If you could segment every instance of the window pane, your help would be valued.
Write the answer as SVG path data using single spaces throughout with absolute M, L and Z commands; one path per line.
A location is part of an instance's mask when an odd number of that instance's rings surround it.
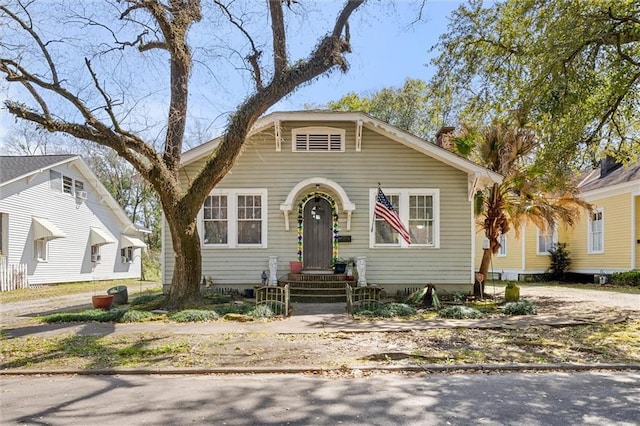
M 238 195 L 238 229 L 237 240 L 238 244 L 260 244 L 262 240 L 261 234 L 262 230 L 261 213 L 261 195 Z
M 375 240 L 376 244 L 397 244 L 399 235 L 396 231 L 391 228 L 391 226 L 382 219 L 376 218 L 375 224 L 375 228 L 376 233 Z
M 412 244 L 422 244 L 424 245 L 433 244 L 434 240 L 433 231 L 434 225 L 432 203 L 432 196 L 428 195 L 411 195 L 409 198 L 410 211 L 409 212 L 409 229 L 411 236 Z
M 238 224 L 238 244 L 261 244 L 261 221 L 240 221 Z
M 75 180 L 75 192 L 84 190 L 84 185 L 82 181 Z
M 227 221 L 206 221 L 204 225 L 204 244 L 227 244 L 228 241 L 227 236 Z
M 73 180 L 72 178 L 67 176 L 63 176 L 62 182 L 63 186 L 63 192 L 65 193 L 72 194 L 73 192 L 73 188 L 72 190 L 73 184 Z
M 50 189 L 56 191 L 61 192 L 62 190 L 62 177 L 61 173 L 51 170 L 50 173 Z

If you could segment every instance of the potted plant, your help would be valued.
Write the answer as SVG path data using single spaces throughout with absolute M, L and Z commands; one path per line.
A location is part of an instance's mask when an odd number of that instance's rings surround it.
M 511 281 L 509 281 L 505 289 L 505 302 L 517 302 L 519 299 L 520 288 L 517 286 L 515 282 Z
M 113 304 L 114 296 L 115 295 L 109 294 L 106 295 L 96 295 L 92 296 L 92 303 L 94 308 L 97 309 L 102 309 L 109 310 Z
M 300 274 L 302 270 L 302 261 L 298 260 L 294 260 L 296 261 L 290 261 L 290 269 L 291 273 L 296 274 Z
M 346 270 L 347 262 L 347 260 L 339 257 L 335 257 L 333 260 L 332 264 L 334 271 L 335 274 L 344 274 Z

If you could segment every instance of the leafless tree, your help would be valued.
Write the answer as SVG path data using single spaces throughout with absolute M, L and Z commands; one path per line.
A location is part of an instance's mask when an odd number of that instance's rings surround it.
M 105 1 L 103 8 L 94 3 L 73 3 L 73 11 L 65 1 L 56 7 L 49 2 L 11 0 L 0 5 L 0 24 L 3 28 L 3 38 L 0 42 L 0 71 L 12 87 L 21 86 L 23 95 L 4 102 L 7 110 L 15 116 L 38 124 L 50 132 L 61 132 L 111 148 L 134 167 L 137 173 L 151 185 L 159 197 L 171 235 L 175 256 L 175 266 L 168 298 L 170 305 L 177 306 L 198 297 L 201 272 L 200 240 L 197 231 L 196 216 L 206 196 L 231 168 L 243 145 L 250 128 L 267 109 L 300 86 L 333 69 L 348 70 L 345 54 L 351 51 L 348 20 L 365 0 L 346 0 L 327 31 L 304 59 L 290 61 L 285 17 L 300 4 L 294 1 L 269 0 L 264 3 L 215 0 L 135 0 Z M 229 24 L 244 41 L 236 50 L 243 58 L 252 80 L 252 90 L 230 116 L 220 144 L 185 188 L 178 179 L 188 114 L 191 76 L 194 64 L 192 47 L 195 39 L 188 36 L 192 28 L 205 24 L 204 38 L 198 41 L 213 50 L 220 43 L 229 47 L 234 39 L 219 31 L 216 22 Z M 149 130 L 133 119 L 132 111 L 157 93 L 149 92 L 136 98 L 138 80 L 147 77 L 141 73 L 156 73 L 159 86 L 166 85 L 168 93 L 168 110 L 164 116 L 162 136 L 158 137 L 162 149 L 156 149 Z M 142 68 L 131 67 L 125 59 L 137 54 L 146 61 Z M 241 8 L 266 6 L 262 12 L 249 16 Z M 125 70 L 130 73 L 130 81 L 115 80 Z M 80 67 L 72 65 L 79 51 L 83 60 Z M 262 26 L 247 20 L 251 18 L 263 18 Z M 257 42 L 266 30 L 267 42 Z M 63 26 L 63 31 L 54 31 L 56 26 Z

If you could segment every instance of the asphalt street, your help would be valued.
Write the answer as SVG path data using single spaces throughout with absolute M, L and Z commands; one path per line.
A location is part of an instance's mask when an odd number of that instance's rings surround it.
M 637 425 L 640 421 L 640 372 L 628 372 L 469 374 L 444 375 L 440 374 L 360 376 L 356 371 L 353 377 L 317 377 L 306 375 L 212 375 L 10 376 L 0 378 L 1 425 L 201 425 L 475 425 Z

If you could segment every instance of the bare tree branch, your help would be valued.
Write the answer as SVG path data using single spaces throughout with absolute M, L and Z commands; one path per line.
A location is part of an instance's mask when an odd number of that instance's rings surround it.
M 284 19 L 281 0 L 269 0 L 270 13 L 272 22 L 271 24 L 273 43 L 274 70 L 277 75 L 286 67 L 287 63 L 286 40 L 284 25 Z

